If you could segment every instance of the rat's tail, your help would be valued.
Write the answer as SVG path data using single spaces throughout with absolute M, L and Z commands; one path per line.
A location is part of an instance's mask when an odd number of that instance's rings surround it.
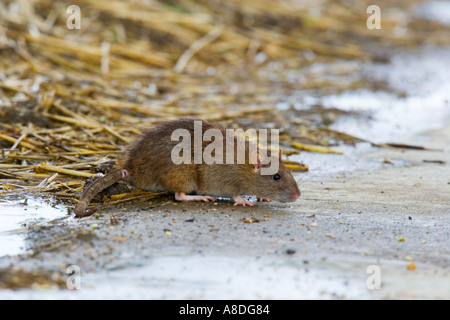
M 79 217 L 83 217 L 88 216 L 93 214 L 97 209 L 93 208 L 86 210 L 87 206 L 95 195 L 103 190 L 107 188 L 119 180 L 127 178 L 129 175 L 128 171 L 124 169 L 119 169 L 111 172 L 104 176 L 96 180 L 85 189 L 79 201 L 76 205 L 74 209 L 75 215 Z

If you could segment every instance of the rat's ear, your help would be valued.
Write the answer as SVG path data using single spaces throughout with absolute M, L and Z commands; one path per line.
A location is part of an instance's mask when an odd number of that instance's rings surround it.
M 254 168 L 255 172 L 259 172 L 263 164 L 264 162 L 265 164 L 266 159 L 262 152 L 261 152 L 258 150 L 254 150 L 251 155 L 250 161 L 251 161 L 250 163 L 254 165 Z

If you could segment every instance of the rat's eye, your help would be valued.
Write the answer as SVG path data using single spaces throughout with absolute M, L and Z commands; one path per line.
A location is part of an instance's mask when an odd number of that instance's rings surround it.
M 273 177 L 274 180 L 280 180 L 281 178 L 281 177 L 277 172 Z

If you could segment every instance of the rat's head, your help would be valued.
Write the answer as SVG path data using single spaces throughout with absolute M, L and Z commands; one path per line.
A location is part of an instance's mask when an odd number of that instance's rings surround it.
M 253 172 L 257 177 L 254 178 L 258 181 L 256 187 L 256 195 L 259 197 L 266 197 L 281 202 L 294 202 L 300 197 L 301 193 L 296 182 L 289 169 L 284 166 L 281 160 L 282 151 L 280 150 L 278 154 L 273 154 L 269 157 L 265 157 L 259 150 L 252 153 Z

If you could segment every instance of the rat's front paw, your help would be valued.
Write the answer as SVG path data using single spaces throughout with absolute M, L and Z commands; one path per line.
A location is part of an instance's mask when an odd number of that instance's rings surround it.
M 243 196 L 237 195 L 239 196 L 233 196 L 233 200 L 235 201 L 234 206 L 242 205 L 243 206 L 254 206 L 254 202 L 244 200 L 242 197 Z

